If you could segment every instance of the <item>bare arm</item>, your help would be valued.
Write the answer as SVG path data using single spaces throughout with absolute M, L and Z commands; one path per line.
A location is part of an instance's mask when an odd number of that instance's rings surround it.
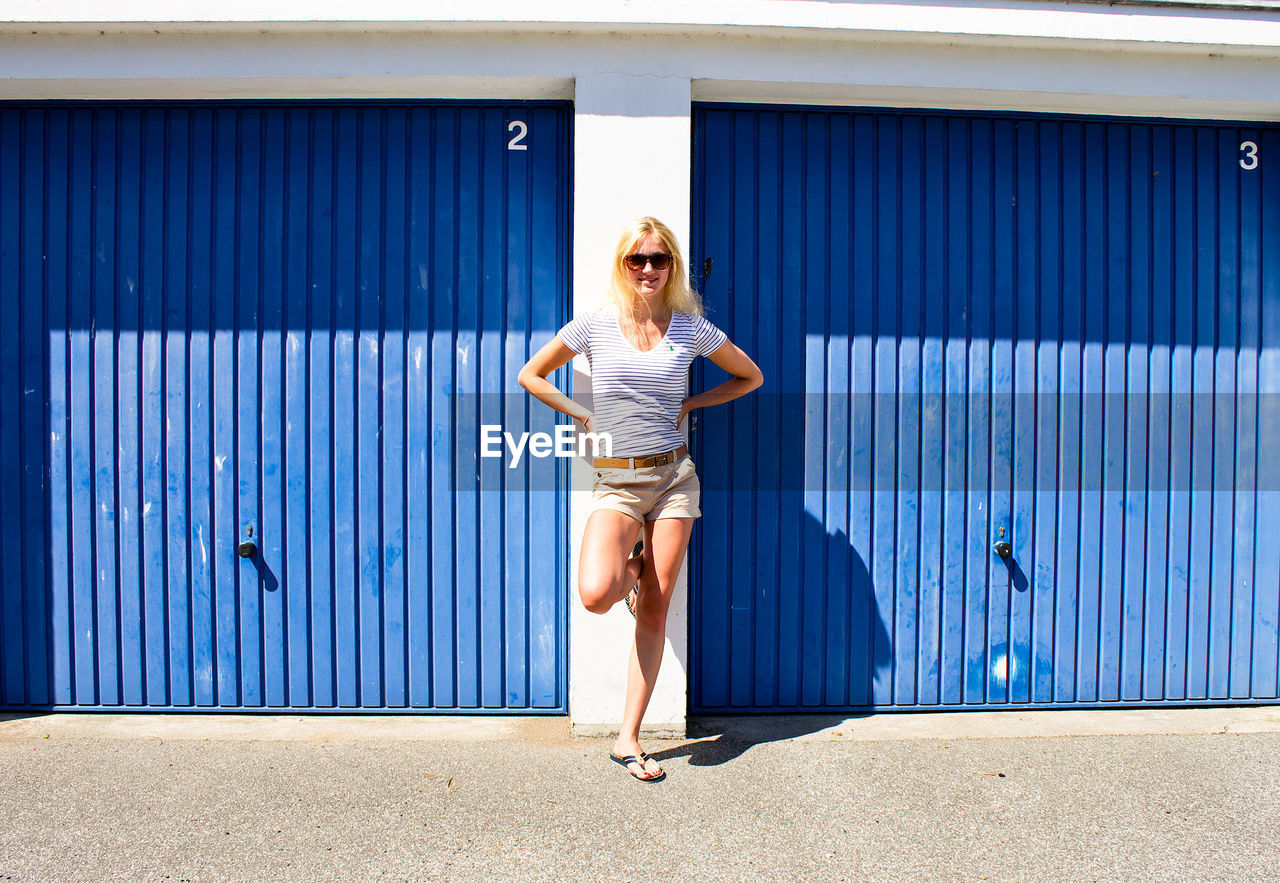
M 521 387 L 552 408 L 581 422 L 585 430 L 589 428 L 589 422 L 592 416 L 591 412 L 565 395 L 547 378 L 550 373 L 570 361 L 576 353 L 566 345 L 556 336 L 535 353 L 521 369 L 517 378 Z
M 689 398 L 683 402 L 677 421 L 677 428 L 688 413 L 694 409 L 727 402 L 751 392 L 763 383 L 763 374 L 753 360 L 731 341 L 727 341 L 706 357 L 732 376 L 716 387 Z

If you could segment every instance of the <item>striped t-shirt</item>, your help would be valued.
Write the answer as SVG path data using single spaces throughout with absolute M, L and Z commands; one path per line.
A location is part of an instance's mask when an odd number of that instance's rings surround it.
M 640 352 L 625 337 L 620 326 L 616 307 L 607 306 L 569 321 L 558 333 L 559 340 L 575 352 L 586 355 L 591 366 L 594 413 L 590 431 L 611 436 L 610 456 L 619 457 L 644 456 L 673 449 L 685 442 L 675 423 L 687 389 L 688 371 L 695 356 L 707 356 L 725 343 L 727 335 L 703 317 L 684 312 L 673 312 L 666 335 L 648 352 Z

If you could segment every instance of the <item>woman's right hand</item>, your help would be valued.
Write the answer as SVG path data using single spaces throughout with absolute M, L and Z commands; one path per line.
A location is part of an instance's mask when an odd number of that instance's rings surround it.
M 584 433 L 590 432 L 590 422 L 594 417 L 594 413 L 588 412 L 585 416 L 572 418 L 583 426 L 582 431 Z
M 557 336 L 548 341 L 521 369 L 517 377 L 519 385 L 541 401 L 556 410 L 567 415 L 573 416 L 575 412 L 586 410 L 579 404 L 574 402 L 551 383 L 548 376 L 551 372 L 570 361 L 576 353 L 564 344 Z M 572 417 L 587 426 L 593 415 L 588 412 L 585 418 Z

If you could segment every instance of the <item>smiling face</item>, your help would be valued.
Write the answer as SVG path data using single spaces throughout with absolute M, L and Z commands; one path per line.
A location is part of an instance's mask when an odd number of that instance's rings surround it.
M 610 277 L 609 300 L 619 308 L 634 311 L 641 302 L 647 305 L 651 315 L 668 314 L 672 309 L 702 313 L 698 298 L 691 292 L 677 237 L 668 227 L 653 217 L 642 217 L 634 220 L 623 229 L 615 247 L 613 269 Z M 658 260 L 668 265 L 659 269 L 642 256 L 667 255 L 669 260 Z M 633 263 L 639 262 L 640 266 L 634 268 L 627 263 L 629 257 Z
M 652 263 L 647 263 L 640 269 L 633 269 L 624 263 L 627 274 L 641 296 L 647 298 L 661 295 L 666 285 L 670 271 L 670 265 L 660 270 L 654 268 Z M 630 255 L 666 254 L 667 250 L 658 234 L 650 234 L 638 242 L 629 252 Z

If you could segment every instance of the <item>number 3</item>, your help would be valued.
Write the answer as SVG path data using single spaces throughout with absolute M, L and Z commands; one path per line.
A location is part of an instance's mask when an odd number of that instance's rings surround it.
M 1243 141 L 1240 146 L 1240 150 L 1246 154 L 1239 161 L 1240 167 L 1245 170 L 1252 170 L 1257 168 L 1258 164 L 1258 145 L 1252 141 Z
M 509 140 L 507 147 L 510 150 L 528 150 L 527 145 L 522 143 L 528 131 L 528 127 L 524 121 L 515 120 L 509 123 L 507 130 L 509 132 L 518 130 L 516 134 Z

